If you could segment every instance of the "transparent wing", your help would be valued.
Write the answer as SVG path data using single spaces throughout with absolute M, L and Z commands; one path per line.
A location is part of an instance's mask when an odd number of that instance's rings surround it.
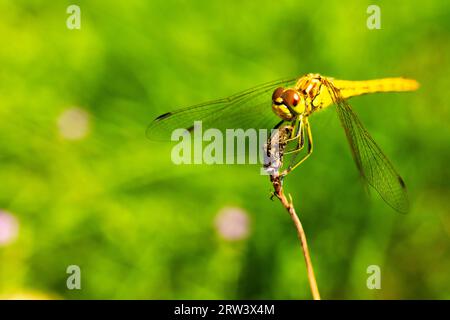
M 161 141 L 170 140 L 173 130 L 180 128 L 191 130 L 195 121 L 202 121 L 202 129 L 216 128 L 222 131 L 229 128 L 238 129 L 238 128 L 247 129 L 251 128 L 258 129 L 270 129 L 276 125 L 280 120 L 272 111 L 271 106 L 271 97 L 274 89 L 281 86 L 286 87 L 291 86 L 296 83 L 296 79 L 289 79 L 270 82 L 226 98 L 205 103 L 166 113 L 156 118 L 147 128 L 147 137 L 152 140 L 159 140 Z
M 352 151 L 353 157 L 360 172 L 363 177 L 380 195 L 384 201 L 396 210 L 402 213 L 407 213 L 409 209 L 409 203 L 405 183 L 393 166 L 363 126 L 359 119 L 345 99 L 343 99 L 338 89 L 328 82 L 327 87 L 337 107 L 337 111 L 342 125 L 344 129 Z

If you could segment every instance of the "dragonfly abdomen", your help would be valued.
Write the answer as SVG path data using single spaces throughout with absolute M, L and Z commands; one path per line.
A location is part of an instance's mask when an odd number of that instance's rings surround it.
M 349 98 L 355 96 L 371 93 L 384 92 L 393 92 L 412 91 L 417 89 L 419 85 L 415 80 L 403 78 L 386 78 L 382 79 L 371 80 L 361 81 L 333 80 L 333 84 L 340 89 L 341 94 L 343 98 Z

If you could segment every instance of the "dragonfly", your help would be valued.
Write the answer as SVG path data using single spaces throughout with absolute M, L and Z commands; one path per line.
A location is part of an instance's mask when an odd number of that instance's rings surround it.
M 384 201 L 394 209 L 405 214 L 409 209 L 409 204 L 406 187 L 404 181 L 386 156 L 365 128 L 347 100 L 352 97 L 372 93 L 414 91 L 420 86 L 416 80 L 400 77 L 358 81 L 340 80 L 318 74 L 310 73 L 300 77 L 270 82 L 228 97 L 165 113 L 157 117 L 147 128 L 147 136 L 152 140 L 169 140 L 174 129 L 183 128 L 189 131 L 193 130 L 193 121 L 202 121 L 203 128 L 229 129 L 276 129 L 288 126 L 292 129 L 288 141 L 294 141 L 295 147 L 283 153 L 292 155 L 293 160 L 281 174 L 283 178 L 306 160 L 313 153 L 313 140 L 309 116 L 334 104 L 350 147 L 354 161 L 361 176 L 366 183 L 375 189 Z M 307 152 L 297 159 L 307 142 Z

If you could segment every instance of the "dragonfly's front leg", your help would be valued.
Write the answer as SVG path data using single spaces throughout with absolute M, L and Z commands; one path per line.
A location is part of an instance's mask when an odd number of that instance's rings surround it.
M 293 152 L 297 152 L 297 153 L 301 151 L 304 145 L 304 141 L 303 137 L 305 132 L 308 142 L 308 150 L 306 155 L 301 159 L 293 165 L 292 166 L 292 161 L 288 168 L 283 171 L 281 175 L 283 177 L 285 176 L 292 171 L 302 163 L 312 154 L 313 148 L 313 143 L 311 131 L 308 119 L 304 118 L 302 122 L 304 125 L 304 133 L 302 129 L 302 133 L 300 136 L 299 147 L 295 150 L 291 151 Z M 294 158 L 295 160 L 295 155 Z
M 287 151 L 283 153 L 284 155 L 288 154 L 297 153 L 303 148 L 304 144 L 304 130 L 303 117 L 302 117 L 297 120 L 295 124 L 293 125 L 294 129 L 291 134 L 291 137 L 283 141 L 286 145 L 290 142 L 295 140 L 298 142 L 297 143 L 296 147 L 292 150 Z

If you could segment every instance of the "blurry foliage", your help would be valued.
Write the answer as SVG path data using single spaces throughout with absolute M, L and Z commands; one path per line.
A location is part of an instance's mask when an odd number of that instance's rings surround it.
M 305 267 L 293 226 L 280 204 L 269 200 L 270 184 L 267 177 L 259 175 L 259 166 L 174 166 L 170 160 L 170 145 L 153 143 L 145 138 L 145 128 L 156 115 L 183 106 L 226 96 L 267 81 L 313 72 L 344 79 L 364 79 L 405 75 L 421 82 L 420 91 L 406 94 L 383 94 L 353 98 L 351 104 L 404 178 L 409 188 L 412 210 L 407 216 L 394 212 L 374 194 L 366 196 L 333 109 L 311 117 L 316 152 L 287 179 L 286 191 L 292 194 L 307 233 L 318 282 L 323 298 L 450 298 L 449 213 L 450 150 L 449 101 L 449 11 L 446 1 L 380 1 L 382 30 L 367 30 L 366 25 L 368 1 L 227 1 L 75 1 L 61 2 L 13 0 L 0 2 L 0 120 L 0 208 L 16 215 L 21 225 L 17 242 L 0 248 L 0 295 L 7 296 L 38 292 L 45 296 L 67 298 L 227 298 L 309 298 Z M 225 206 L 241 207 L 248 212 L 251 221 L 249 238 L 232 243 L 221 238 L 213 226 L 216 213 Z M 85 139 L 67 140 L 59 134 L 58 119 L 65 110 L 75 107 L 88 112 L 89 130 Z M 82 271 L 82 291 L 69 291 L 65 287 L 67 265 L 78 264 Z M 81 6 L 81 30 L 66 29 L 66 6 L 75 3 Z M 382 290 L 368 290 L 366 268 L 374 263 L 382 269 Z

